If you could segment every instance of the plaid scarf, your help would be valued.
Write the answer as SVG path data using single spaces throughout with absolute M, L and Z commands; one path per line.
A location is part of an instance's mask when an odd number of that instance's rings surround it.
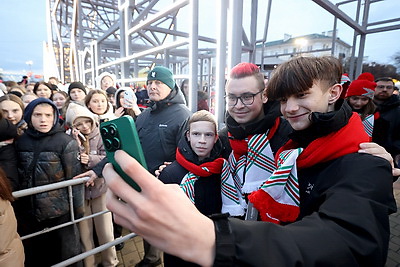
M 299 215 L 300 197 L 297 169 L 307 168 L 323 162 L 327 162 L 345 155 L 358 152 L 360 143 L 370 141 L 362 126 L 360 117 L 354 112 L 346 125 L 338 131 L 329 134 L 323 137 L 317 139 L 310 143 L 304 150 L 297 145 L 293 140 L 289 140 L 278 152 L 276 157 L 277 169 L 263 185 L 260 189 L 254 192 L 248 197 L 260 214 L 262 220 L 277 223 L 286 223 L 295 221 Z

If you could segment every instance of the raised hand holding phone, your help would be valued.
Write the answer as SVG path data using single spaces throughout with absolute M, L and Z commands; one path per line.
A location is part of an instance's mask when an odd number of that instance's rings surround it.
M 133 91 L 131 90 L 126 90 L 124 91 L 124 95 L 123 104 L 124 108 L 132 108 L 133 106 L 136 102 L 136 97 Z
M 114 155 L 117 150 L 122 150 L 126 152 L 131 156 L 137 160 L 143 167 L 147 169 L 146 163 L 134 122 L 131 116 L 122 116 L 120 118 L 105 122 L 101 123 L 100 130 L 106 152 L 106 155 L 109 161 L 113 166 L 116 172 L 132 187 L 136 190 L 140 192 L 141 188 L 124 172 L 115 160 Z

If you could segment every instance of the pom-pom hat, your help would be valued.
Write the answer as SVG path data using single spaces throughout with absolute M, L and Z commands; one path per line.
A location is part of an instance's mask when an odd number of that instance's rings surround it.
M 371 99 L 373 99 L 375 90 L 377 84 L 374 81 L 374 77 L 371 73 L 367 72 L 360 74 L 357 79 L 352 82 L 351 83 L 347 91 L 346 98 L 352 96 L 365 96 Z
M 171 71 L 167 68 L 160 66 L 158 66 L 151 70 L 150 70 L 147 76 L 147 81 L 157 80 L 162 82 L 167 85 L 167 86 L 173 90 L 175 87 L 175 83 L 173 75 Z

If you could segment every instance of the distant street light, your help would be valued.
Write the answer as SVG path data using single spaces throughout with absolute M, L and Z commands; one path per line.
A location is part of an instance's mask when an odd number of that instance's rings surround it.
M 27 76 L 31 76 L 32 74 L 32 69 L 33 61 L 31 60 L 27 61 L 26 62 L 26 63 L 29 67 L 29 75 Z
M 305 38 L 298 38 L 295 40 L 295 44 L 300 48 L 298 48 L 299 50 L 298 52 L 301 56 L 301 52 L 304 50 L 301 48 L 305 48 L 308 44 L 308 40 Z

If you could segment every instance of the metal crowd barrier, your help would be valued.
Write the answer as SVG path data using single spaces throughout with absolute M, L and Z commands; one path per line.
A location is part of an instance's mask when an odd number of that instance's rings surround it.
M 72 186 L 84 183 L 89 180 L 89 177 L 82 177 L 84 178 L 72 179 L 69 180 L 36 187 L 33 188 L 16 191 L 12 193 L 15 199 L 44 192 L 58 189 L 68 187 L 68 192 L 70 208 L 71 221 L 66 223 L 61 224 L 53 227 L 43 229 L 43 230 L 23 236 L 21 236 L 21 240 L 27 239 L 42 234 L 67 226 L 78 223 L 84 220 L 90 219 L 94 217 L 110 212 L 107 210 L 90 215 L 76 220 L 73 207 L 73 201 Z M 82 253 L 55 265 L 52 267 L 58 267 L 67 266 L 82 260 L 87 257 L 98 253 L 109 248 L 132 238 L 136 236 L 135 232 L 126 235 L 88 251 Z

